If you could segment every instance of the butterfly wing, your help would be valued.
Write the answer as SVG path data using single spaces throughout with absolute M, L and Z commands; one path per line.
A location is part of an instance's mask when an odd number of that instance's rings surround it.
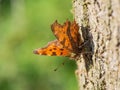
M 71 44 L 75 52 L 78 51 L 78 47 L 83 43 L 83 41 L 79 32 L 79 26 L 78 25 L 75 21 L 75 19 L 70 25 L 70 34 L 68 34 L 69 38 L 72 38 L 70 40 L 72 43 Z
M 66 49 L 73 51 L 71 52 L 76 52 L 78 49 L 79 45 L 81 41 L 79 40 L 81 40 L 79 32 L 79 27 L 77 23 L 74 21 L 72 24 L 71 22 L 67 20 L 64 24 L 65 25 L 60 25 L 56 20 L 51 26 L 51 28 L 54 34 L 58 40 L 63 46 L 64 48 L 68 48 Z
M 54 40 L 54 41 L 47 43 L 49 44 L 45 47 L 34 50 L 34 53 L 37 54 L 41 55 L 54 56 L 70 56 L 70 51 L 62 47 L 64 46 L 62 45 L 57 41 L 59 40 Z

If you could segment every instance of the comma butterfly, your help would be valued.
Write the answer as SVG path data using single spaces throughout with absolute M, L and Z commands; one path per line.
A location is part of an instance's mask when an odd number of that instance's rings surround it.
M 69 21 L 68 20 L 62 25 L 57 22 L 57 19 L 51 26 L 52 31 L 55 36 L 56 36 L 57 40 L 52 41 L 48 43 L 48 45 L 42 48 L 41 48 L 34 50 L 34 53 L 37 54 L 41 55 L 54 56 L 66 56 L 71 57 L 71 55 L 72 53 L 77 54 L 81 52 L 80 49 L 80 47 L 82 43 L 81 35 L 79 33 L 79 27 L 77 23 L 76 24 L 75 19 L 72 23 Z

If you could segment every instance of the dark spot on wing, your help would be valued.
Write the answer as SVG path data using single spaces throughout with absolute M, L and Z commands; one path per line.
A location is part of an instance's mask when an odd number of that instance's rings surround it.
M 59 54 L 62 55 L 64 53 L 62 52 Z
M 56 50 L 56 48 L 52 48 L 55 50 Z
M 56 55 L 56 52 L 52 52 L 52 55 Z
M 65 49 L 60 49 L 62 51 Z
M 62 42 L 61 40 L 61 44 L 65 46 L 65 37 Z
M 64 30 L 63 33 L 64 34 L 66 34 Z
M 52 51 L 52 49 L 49 49 L 49 51 Z
M 47 55 L 44 51 L 42 54 L 43 55 Z

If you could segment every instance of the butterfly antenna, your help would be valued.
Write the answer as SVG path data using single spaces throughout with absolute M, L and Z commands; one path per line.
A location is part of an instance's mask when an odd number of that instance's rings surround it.
M 60 64 L 59 65 L 58 67 L 53 70 L 56 71 L 60 68 L 60 67 L 64 65 L 67 60 L 66 60 Z

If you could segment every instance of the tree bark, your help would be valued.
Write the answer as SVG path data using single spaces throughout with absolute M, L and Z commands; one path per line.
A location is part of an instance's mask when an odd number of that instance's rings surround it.
M 80 26 L 80 30 L 79 30 L 82 35 L 84 42 L 89 41 L 85 46 L 84 49 L 85 53 L 83 53 L 82 54 L 77 62 L 78 69 L 76 71 L 76 75 L 79 83 L 80 89 L 81 90 L 120 90 L 120 0 L 73 0 L 73 13 L 76 21 L 79 25 Z M 86 53 L 87 52 L 92 52 L 90 53 Z

